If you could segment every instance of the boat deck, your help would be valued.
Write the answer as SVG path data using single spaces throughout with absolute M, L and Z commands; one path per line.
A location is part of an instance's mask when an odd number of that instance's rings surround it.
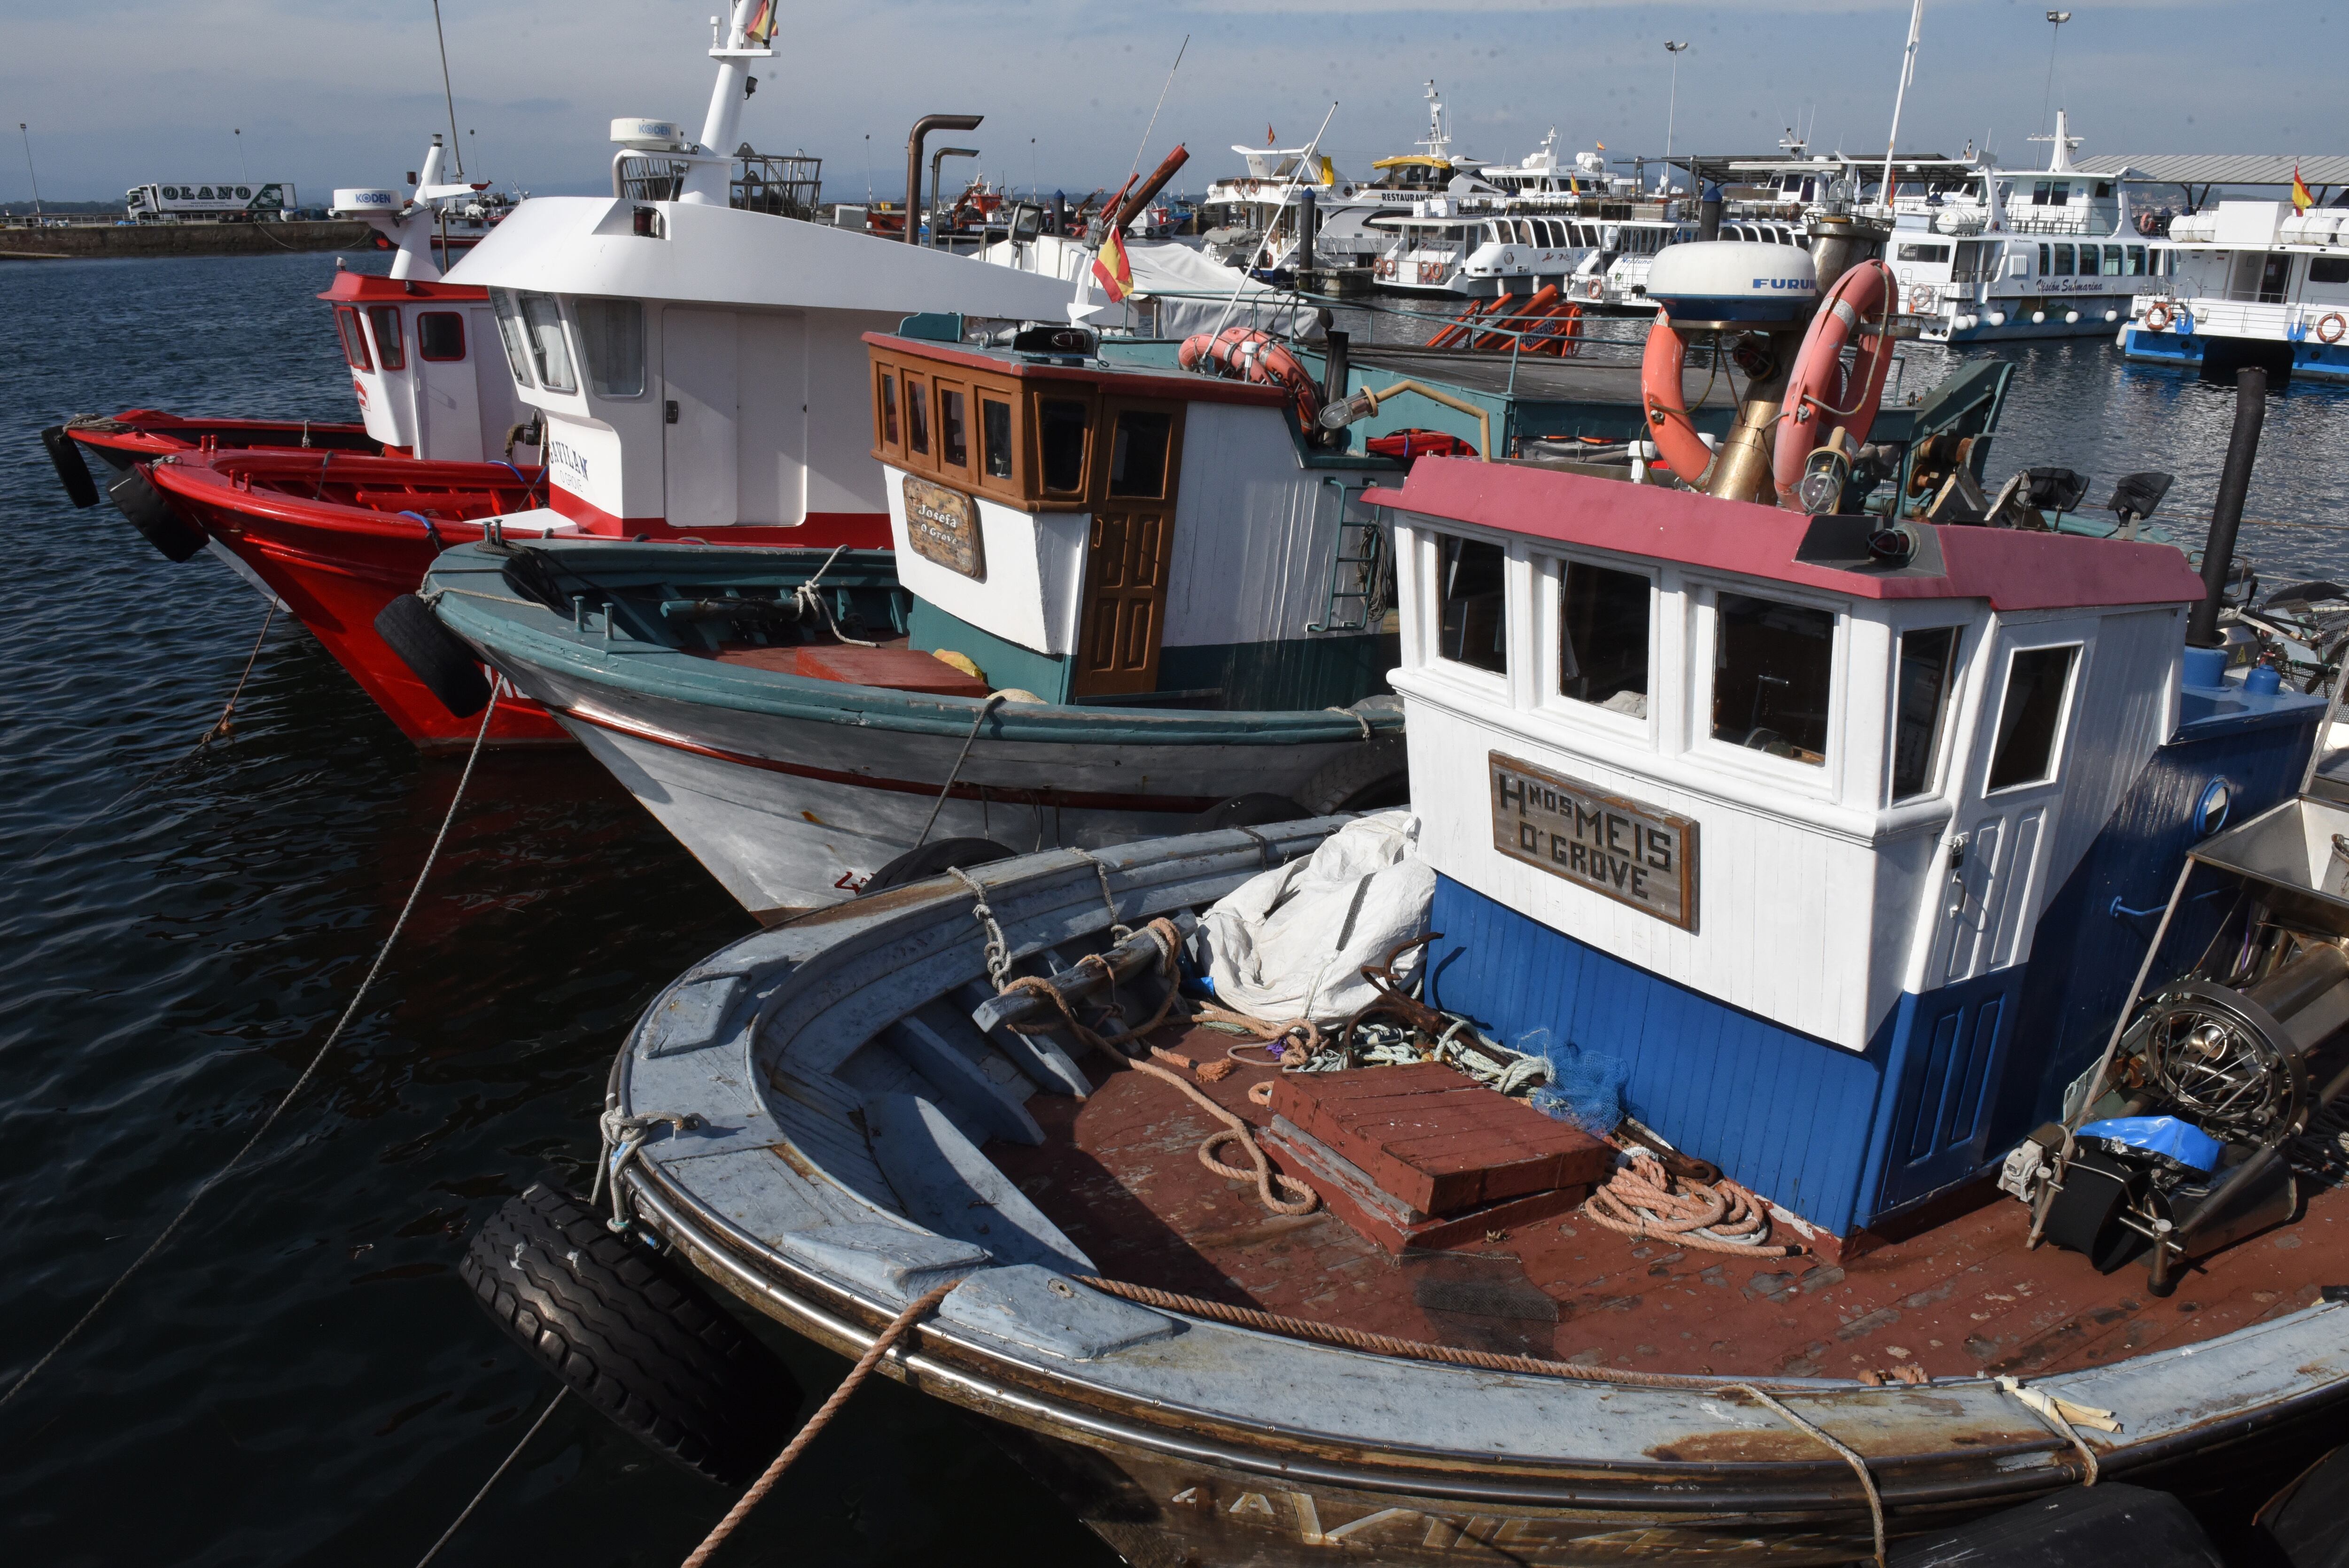
M 1911 1367 L 1937 1377 L 2072 1371 L 2205 1338 L 2314 1304 L 2324 1283 L 2349 1283 L 2349 1191 L 2314 1191 L 2298 1221 L 2208 1259 L 2165 1301 L 2148 1294 L 2141 1262 L 2100 1277 L 2078 1253 L 2023 1247 L 2028 1211 L 2004 1197 L 1839 1267 L 1814 1255 L 1751 1259 L 1632 1241 L 1575 1214 L 1540 1221 L 1444 1249 L 1390 1253 L 1324 1210 L 1296 1217 L 1268 1213 L 1248 1184 L 1209 1172 L 1195 1155 L 1211 1119 L 1165 1083 L 1092 1058 L 1085 1064 L 1098 1088 L 1086 1101 L 1040 1094 L 1028 1103 L 1047 1135 L 1041 1147 L 991 1143 L 987 1154 L 1113 1279 L 1349 1327 L 1468 1348 L 1660 1372 L 1855 1377 Z M 1203 1090 L 1260 1130 L 1273 1115 L 1246 1096 L 1272 1068 L 1246 1067 Z M 1233 1037 L 1197 1028 L 1154 1038 L 1202 1063 L 1226 1057 Z

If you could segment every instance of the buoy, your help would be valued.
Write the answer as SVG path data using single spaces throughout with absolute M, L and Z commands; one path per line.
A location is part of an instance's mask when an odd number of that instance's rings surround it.
M 480 711 L 490 698 L 490 686 L 471 650 L 440 622 L 429 604 L 413 593 L 396 596 L 378 614 L 375 622 L 376 633 L 413 675 L 452 716 L 463 718 Z
M 2349 329 L 2349 321 L 2340 311 L 2327 313 L 2318 323 L 2315 331 L 2320 342 L 2329 346 L 2339 343 Z
M 1812 451 L 1828 444 L 1832 431 L 1844 431 L 1847 449 L 1856 451 L 1866 443 L 1892 361 L 1892 339 L 1888 335 L 1858 336 L 1862 320 L 1872 317 L 1881 324 L 1896 304 L 1896 283 L 1882 261 L 1871 259 L 1855 263 L 1834 283 L 1804 335 L 1785 392 L 1773 454 L 1773 480 L 1780 503 L 1790 507 Z M 1841 354 L 1855 336 L 1858 338 L 1849 376 L 1843 369 Z
M 657 1451 L 709 1479 L 733 1485 L 757 1475 L 782 1443 L 802 1403 L 802 1391 L 787 1371 L 731 1315 L 707 1297 L 690 1274 L 638 1236 L 616 1233 L 583 1202 L 556 1188 L 538 1182 L 503 1205 L 477 1233 L 460 1264 L 460 1276 L 499 1326 L 573 1390 Z
M 2080 313 L 2076 309 L 2065 311 L 2064 321 L 2067 325 L 2075 324 L 2080 320 Z
M 2119 313 L 2116 310 L 2108 309 L 2105 315 L 2105 319 L 2107 324 L 2112 324 L 2117 322 L 2119 318 Z
M 1665 465 L 1682 480 L 1696 486 L 1714 457 L 1695 428 L 1685 407 L 1682 382 L 1685 345 L 1667 311 L 1659 310 L 1647 336 L 1641 368 L 1641 394 L 1649 434 Z
M 166 495 L 151 483 L 141 466 L 134 463 L 107 485 L 107 494 L 134 528 L 171 562 L 182 562 L 204 549 L 208 540 L 205 531 L 179 511 Z
M 1178 349 L 1178 361 L 1184 369 L 1195 369 L 1204 361 L 1219 374 L 1257 384 L 1283 386 L 1290 394 L 1302 427 L 1312 429 L 1320 409 L 1320 389 L 1285 346 L 1263 330 L 1235 325 L 1215 335 L 1198 334 L 1185 339 Z
M 1990 325 L 1993 327 L 2003 326 L 2008 319 L 2006 314 L 2002 312 L 1992 312 L 1988 318 Z
M 2147 331 L 2157 332 L 2165 331 L 2171 323 L 2172 314 L 2168 306 L 2162 303 L 2157 302 L 2147 308 L 2143 318 L 2143 325 Z
M 2047 318 L 2044 310 L 2032 312 L 2031 320 L 2035 325 L 2044 324 Z

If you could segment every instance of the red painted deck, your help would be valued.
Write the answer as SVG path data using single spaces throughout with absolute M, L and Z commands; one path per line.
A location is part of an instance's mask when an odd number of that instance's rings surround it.
M 1572 1214 L 1501 1229 L 1440 1250 L 1388 1251 L 1325 1211 L 1291 1218 L 1267 1213 L 1247 1184 L 1207 1172 L 1195 1152 L 1212 1123 L 1172 1088 L 1135 1072 L 1107 1070 L 1096 1056 L 1087 1062 L 1101 1088 L 1088 1101 L 1040 1094 L 1029 1102 L 1048 1137 L 1040 1148 L 989 1144 L 988 1154 L 1113 1278 L 1237 1305 L 1432 1342 L 1608 1366 L 1693 1374 L 1849 1377 L 1913 1366 L 1937 1377 L 2076 1368 L 2206 1338 L 2313 1303 L 2324 1284 L 2349 1284 L 2349 1191 L 2315 1191 L 2300 1219 L 2211 1258 L 2166 1301 L 2149 1295 L 2141 1262 L 2100 1277 L 2078 1253 L 2023 1248 L 2028 1212 L 2005 1198 L 1839 1267 L 1812 1256 L 1754 1260 L 1636 1243 Z M 1246 1097 L 1272 1069 L 1248 1067 L 1204 1090 L 1260 1129 L 1274 1114 Z M 1200 1029 L 1157 1038 L 1201 1062 L 1224 1057 L 1232 1037 Z

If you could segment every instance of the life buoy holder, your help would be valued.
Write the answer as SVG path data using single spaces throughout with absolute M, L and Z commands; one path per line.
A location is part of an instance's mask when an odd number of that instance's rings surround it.
M 1236 325 L 1212 335 L 1202 332 L 1185 340 L 1178 349 L 1178 361 L 1184 369 L 1197 369 L 1203 362 L 1216 374 L 1257 384 L 1280 387 L 1289 392 L 1301 425 L 1309 431 L 1313 429 L 1321 407 L 1321 390 L 1287 346 L 1266 331 Z
M 1641 369 L 1641 389 L 1648 438 L 1655 443 L 1661 460 L 1676 476 L 1691 485 L 1698 485 L 1714 456 L 1696 429 L 1683 401 L 1682 372 L 1686 346 L 1666 311 L 1660 309 L 1647 335 Z
M 1862 320 L 1885 315 L 1898 300 L 1898 285 L 1883 262 L 1872 259 L 1854 264 L 1827 292 L 1804 336 L 1786 390 L 1774 449 L 1773 478 L 1779 503 L 1791 508 L 1811 451 L 1827 444 L 1834 429 L 1844 430 L 1849 450 L 1864 445 L 1876 415 L 1892 360 L 1892 339 L 1885 334 L 1859 337 Z M 1843 349 L 1858 336 L 1853 366 L 1847 376 L 1841 359 Z
M 2338 344 L 2349 330 L 2349 318 L 2345 318 L 2341 312 L 2330 312 L 2318 322 L 2315 331 L 2319 341 L 2327 346 Z
M 2147 308 L 2143 318 L 2143 325 L 2147 330 L 2154 332 L 2166 331 L 2173 319 L 2171 311 L 2167 304 L 2158 302 Z

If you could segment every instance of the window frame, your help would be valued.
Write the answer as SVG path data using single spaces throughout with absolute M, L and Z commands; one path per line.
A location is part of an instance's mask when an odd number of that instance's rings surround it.
M 337 329 L 347 368 L 359 374 L 373 374 L 375 366 L 371 350 L 357 306 L 337 304 L 336 311 Z
M 1026 400 L 1010 391 L 985 384 L 974 384 L 970 392 L 976 408 L 973 469 L 980 489 L 1016 499 L 1023 497 L 1026 489 L 1021 462 L 1024 443 L 1019 427 L 1021 407 Z M 999 475 L 994 470 L 988 409 L 1004 409 L 1004 457 L 1006 471 Z
M 612 296 L 581 296 L 574 300 L 574 310 L 564 314 L 574 318 L 571 323 L 578 363 L 576 366 L 581 387 L 597 401 L 640 401 L 651 396 L 654 377 L 650 374 L 651 344 L 642 301 L 634 298 Z M 592 304 L 599 306 L 616 305 L 634 306 L 636 312 L 636 354 L 634 367 L 638 384 L 636 392 L 607 392 L 599 386 L 596 368 L 587 352 L 588 335 L 583 319 L 577 319 L 580 308 Z
M 457 363 L 466 361 L 470 352 L 470 335 L 465 312 L 454 310 L 421 310 L 416 315 L 418 359 L 426 363 Z M 457 351 L 454 355 L 430 353 L 426 346 L 424 322 L 441 319 L 454 321 L 457 334 Z
M 406 369 L 406 352 L 401 312 L 397 304 L 369 304 L 363 311 L 375 356 L 375 362 L 384 372 L 400 372 Z M 383 329 L 387 317 L 389 324 L 388 340 Z
M 972 387 L 967 377 L 935 374 L 930 376 L 932 459 L 931 466 L 936 473 L 975 484 L 977 477 L 972 460 Z M 963 459 L 958 463 L 947 456 L 947 400 L 950 396 L 959 397 L 962 405 Z
M 582 385 L 580 356 L 560 296 L 548 292 L 522 290 L 513 293 L 524 333 L 524 343 L 538 387 L 554 396 L 580 397 Z M 559 384 L 550 376 L 542 332 L 550 325 L 564 354 L 564 367 L 568 373 L 569 385 Z M 552 320 L 543 323 L 533 318 L 533 302 L 545 301 Z
M 527 324 L 523 316 L 518 291 L 492 286 L 489 292 L 500 341 L 511 376 L 518 388 L 528 391 L 541 390 L 533 370 Z
M 1441 520 L 1428 519 L 1419 527 L 1423 642 L 1419 652 L 1423 667 L 1458 683 L 1492 701 L 1513 707 L 1511 684 L 1516 668 L 1516 612 L 1512 603 L 1512 576 L 1521 559 L 1510 536 L 1491 536 L 1480 530 L 1441 525 Z M 1497 672 L 1449 657 L 1443 651 L 1442 580 L 1444 542 L 1451 538 L 1499 549 L 1502 557 L 1503 670 Z
M 1838 799 L 1843 793 L 1844 759 L 1847 740 L 1847 694 L 1849 688 L 1853 615 L 1848 603 L 1780 583 L 1760 583 L 1690 576 L 1683 588 L 1690 601 L 1688 686 L 1692 695 L 1685 718 L 1686 751 L 1689 757 L 1823 799 Z M 1717 641 L 1720 634 L 1720 596 L 1724 593 L 1825 613 L 1832 619 L 1825 745 L 1820 764 L 1780 757 L 1720 738 L 1713 732 Z
M 1999 672 L 1997 702 L 1982 737 L 1981 799 L 1987 801 L 2059 784 L 2087 652 L 2087 638 L 2076 635 L 2043 642 L 2014 642 L 2005 646 Z M 1992 787 L 1989 779 L 1997 761 L 2016 661 L 2025 654 L 2067 649 L 2071 655 L 2061 701 L 2051 737 L 2044 772 L 2036 778 Z
M 1914 624 L 1889 624 L 1891 655 L 1885 696 L 1883 769 L 1878 794 L 1880 810 L 1906 808 L 1942 798 L 1950 791 L 1951 764 L 1958 749 L 1955 738 L 1964 717 L 1965 689 L 1974 623 L 1929 620 Z M 1898 764 L 1904 639 L 1911 634 L 1948 632 L 1953 638 L 1923 786 L 1906 794 L 1897 792 L 1896 774 Z
M 1661 683 L 1666 594 L 1661 569 L 1653 563 L 1587 552 L 1586 551 L 1528 552 L 1533 594 L 1534 671 L 1533 708 L 1539 713 L 1626 739 L 1651 744 L 1656 737 Z M 1649 586 L 1646 713 L 1637 717 L 1566 695 L 1562 689 L 1564 675 L 1563 643 L 1566 628 L 1565 584 L 1568 569 L 1577 565 L 1644 579 Z

